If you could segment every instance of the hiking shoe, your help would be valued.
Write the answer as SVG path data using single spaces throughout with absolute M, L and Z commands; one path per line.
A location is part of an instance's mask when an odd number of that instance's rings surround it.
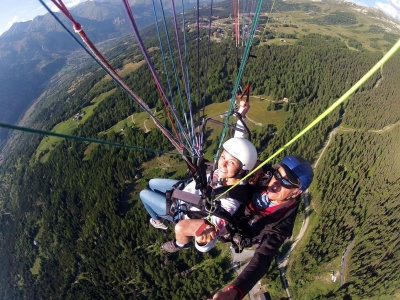
M 180 248 L 177 244 L 176 246 L 176 241 L 174 238 L 174 240 L 164 243 L 161 248 L 166 251 L 170 253 L 172 253 L 192 247 L 193 243 L 191 242 L 188 243 L 181 247 Z
M 158 229 L 160 229 L 165 230 L 169 228 L 161 221 L 157 221 L 152 218 L 150 218 L 150 224 L 154 227 Z

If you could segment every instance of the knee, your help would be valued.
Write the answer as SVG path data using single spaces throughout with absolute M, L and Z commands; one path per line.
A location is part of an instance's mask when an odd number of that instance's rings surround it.
M 175 226 L 175 234 L 183 234 L 185 226 L 184 225 L 185 221 L 184 223 L 184 220 L 182 220 L 178 222 Z
M 149 190 L 142 190 L 141 192 L 140 190 L 139 197 L 142 202 L 144 202 L 145 197 L 146 199 L 146 194 L 148 194 Z

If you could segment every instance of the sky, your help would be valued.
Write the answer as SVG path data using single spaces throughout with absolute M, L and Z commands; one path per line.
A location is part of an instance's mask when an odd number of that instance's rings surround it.
M 41 3 L 37 0 L 0 0 L 0 35 L 6 31 L 10 28 L 13 23 L 18 22 L 22 22 L 30 20 L 39 15 L 43 15 L 47 13 L 47 11 Z M 76 5 L 82 2 L 89 1 L 87 0 L 63 0 L 63 3 L 68 7 Z M 56 10 L 54 4 L 49 0 L 44 1 L 52 10 Z
M 31 20 L 35 17 L 47 13 L 46 9 L 43 6 L 38 0 L 1 0 L 0 9 L 0 35 L 9 29 L 14 22 L 21 22 Z M 355 0 L 351 1 L 361 5 L 375 7 L 383 11 L 388 15 L 397 19 L 400 20 L 400 0 Z M 87 0 L 64 0 L 63 3 L 68 7 L 76 5 L 82 2 L 89 1 Z M 45 3 L 54 10 L 55 7 L 50 0 L 45 0 Z

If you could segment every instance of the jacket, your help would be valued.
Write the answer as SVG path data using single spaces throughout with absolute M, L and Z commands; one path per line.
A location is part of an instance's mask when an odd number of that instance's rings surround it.
M 236 286 L 242 290 L 244 295 L 248 293 L 252 288 L 268 271 L 273 259 L 284 242 L 288 238 L 292 235 L 295 219 L 299 208 L 300 200 L 300 195 L 295 199 L 285 203 L 271 213 L 266 215 L 256 211 L 247 206 L 244 214 L 246 231 L 246 235 L 251 237 L 254 242 L 259 243 L 253 257 L 246 267 L 236 279 L 231 284 Z

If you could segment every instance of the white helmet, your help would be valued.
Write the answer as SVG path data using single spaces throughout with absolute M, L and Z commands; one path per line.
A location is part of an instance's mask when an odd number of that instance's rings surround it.
M 232 138 L 228 140 L 223 144 L 223 148 L 231 155 L 237 159 L 242 163 L 242 170 L 249 171 L 253 169 L 256 164 L 257 160 L 257 151 L 254 145 L 248 140 L 244 138 L 239 138 L 235 137 L 237 138 Z

